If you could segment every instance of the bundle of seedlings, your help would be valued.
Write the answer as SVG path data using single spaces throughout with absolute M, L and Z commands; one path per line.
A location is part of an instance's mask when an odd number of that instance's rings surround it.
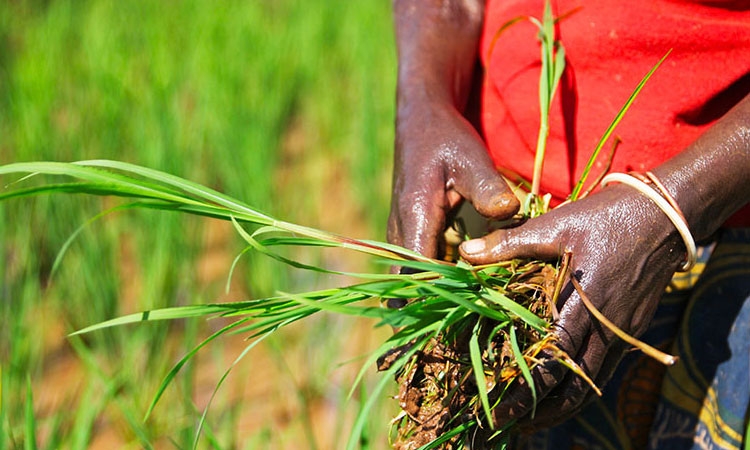
M 76 332 L 84 333 L 112 326 L 148 321 L 220 316 L 236 319 L 204 340 L 182 358 L 165 377 L 146 414 L 147 418 L 178 371 L 203 347 L 226 333 L 247 333 L 248 345 L 216 385 L 217 390 L 231 370 L 254 346 L 279 329 L 321 311 L 377 319 L 379 325 L 392 327 L 396 332 L 369 356 L 352 388 L 352 392 L 365 372 L 376 365 L 384 374 L 361 407 L 346 448 L 356 449 L 360 433 L 372 407 L 385 388 L 397 379 L 400 414 L 392 421 L 391 440 L 396 449 L 464 448 L 480 427 L 495 448 L 503 448 L 503 435 L 493 419 L 493 411 L 510 385 L 522 378 L 534 395 L 533 368 L 553 358 L 593 384 L 586 375 L 558 346 L 551 330 L 556 314 L 557 297 L 569 278 L 566 261 L 505 261 L 474 267 L 464 262 L 431 259 L 410 250 L 382 242 L 354 239 L 279 220 L 227 195 L 176 176 L 137 165 L 107 160 L 68 162 L 29 162 L 0 166 L 0 175 L 25 174 L 0 193 L 0 200 L 54 193 L 80 193 L 123 198 L 123 202 L 91 219 L 90 223 L 113 211 L 142 208 L 180 212 L 230 221 L 249 250 L 254 250 L 299 269 L 357 277 L 361 282 L 338 288 L 294 294 L 281 292 L 272 297 L 239 302 L 195 305 L 154 310 L 116 318 Z M 534 180 L 519 219 L 525 220 L 547 211 L 550 197 L 541 195 L 538 188 L 547 136 L 549 108 L 564 66 L 564 49 L 554 38 L 554 19 L 547 5 L 543 19 L 525 18 L 538 26 L 542 52 L 542 74 L 540 78 L 541 121 Z M 309 265 L 291 258 L 281 249 L 292 246 L 336 247 L 369 255 L 385 264 L 410 269 L 401 273 L 346 273 Z M 594 161 L 620 119 L 655 68 L 643 79 L 605 133 L 593 153 L 588 166 L 571 195 L 571 202 L 585 195 L 583 187 Z M 401 302 L 398 309 L 374 304 L 372 300 Z M 591 305 L 591 311 L 609 327 L 606 321 Z
M 402 411 L 396 422 L 395 447 L 400 450 L 428 449 L 439 445 L 447 449 L 463 448 L 471 441 L 471 448 L 504 448 L 507 434 L 495 427 L 493 412 L 512 383 L 523 377 L 535 405 L 536 395 L 532 369 L 551 360 L 566 367 L 585 380 L 598 395 L 602 393 L 582 369 L 558 346 L 551 328 L 557 317 L 557 300 L 563 286 L 569 279 L 593 316 L 621 338 L 668 365 L 676 361 L 624 333 L 597 311 L 568 270 L 571 254 L 566 252 L 561 260 L 553 262 L 515 260 L 472 269 L 478 281 L 477 302 L 486 305 L 502 305 L 499 313 L 494 316 L 478 312 L 444 329 L 415 355 L 398 377 L 400 388 L 398 398 Z M 524 205 L 515 220 L 521 222 L 547 212 L 550 207 L 550 195 L 540 195 L 540 184 L 549 130 L 549 114 L 554 96 L 565 66 L 565 50 L 555 35 L 555 24 L 576 11 L 553 17 L 550 4 L 546 1 L 542 20 L 527 16 L 517 17 L 503 24 L 494 35 L 488 50 L 491 54 L 497 41 L 508 28 L 519 23 L 531 22 L 536 28 L 541 51 L 539 90 L 540 119 L 532 182 L 515 187 Z M 597 186 L 608 170 L 618 141 L 614 141 L 605 169 L 586 191 L 584 186 L 592 168 L 606 142 L 646 82 L 662 62 L 664 57 L 646 74 L 602 136 L 580 178 L 567 200 L 575 201 L 585 196 Z M 459 244 L 463 237 L 449 231 L 446 235 L 446 248 Z M 517 307 L 513 310 L 499 299 L 512 301 Z
M 91 223 L 112 212 L 136 208 L 167 210 L 229 220 L 250 249 L 300 269 L 345 275 L 363 280 L 354 285 L 302 293 L 280 293 L 272 297 L 239 302 L 206 304 L 158 309 L 120 317 L 79 330 L 77 334 L 118 325 L 149 321 L 219 316 L 236 319 L 201 342 L 178 362 L 163 381 L 148 410 L 147 418 L 170 382 L 190 358 L 219 336 L 229 333 L 247 333 L 249 344 L 232 366 L 236 365 L 253 347 L 279 329 L 322 311 L 378 319 L 378 324 L 398 330 L 369 356 L 351 390 L 355 388 L 364 373 L 377 363 L 384 374 L 359 411 L 347 448 L 356 448 L 360 432 L 375 401 L 396 376 L 400 380 L 403 415 L 395 421 L 400 424 L 396 445 L 402 448 L 435 448 L 448 441 L 457 441 L 491 417 L 490 397 L 520 376 L 527 376 L 537 353 L 554 349 L 554 340 L 549 333 L 556 287 L 554 266 L 541 262 L 508 261 L 479 267 L 430 259 L 406 249 L 381 242 L 354 239 L 279 220 L 224 194 L 173 175 L 127 163 L 104 160 L 69 162 L 29 162 L 0 166 L 0 175 L 26 174 L 0 193 L 0 200 L 54 193 L 80 193 L 121 197 L 125 201 L 91 219 L 70 237 L 71 241 Z M 309 265 L 289 258 L 280 248 L 291 246 L 337 247 L 367 254 L 386 264 L 412 268 L 415 274 L 368 273 L 343 273 Z M 402 308 L 385 308 L 371 300 L 403 300 Z M 440 417 L 451 416 L 429 428 L 426 418 L 434 414 Z M 233 367 L 229 368 L 217 385 L 217 390 Z M 409 421 L 415 419 L 421 428 L 415 430 Z

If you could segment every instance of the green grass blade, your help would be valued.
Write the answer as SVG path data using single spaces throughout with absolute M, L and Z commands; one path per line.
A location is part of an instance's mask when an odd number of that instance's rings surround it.
M 106 328 L 139 322 L 163 320 L 171 320 L 207 316 L 232 310 L 232 308 L 222 304 L 210 304 L 208 305 L 199 305 L 187 306 L 164 308 L 130 314 L 96 324 L 71 333 L 70 336 L 79 335 Z
M 488 49 L 486 60 L 489 61 L 494 51 L 495 46 L 498 40 L 503 33 L 508 29 L 514 25 L 522 21 L 526 20 L 530 20 L 530 16 L 518 16 L 513 18 L 502 24 L 494 34 L 490 42 Z
M 5 380 L 6 374 L 3 370 L 3 364 L 0 360 L 0 435 L 4 436 L 8 436 L 10 432 L 9 430 L 6 430 L 6 411 L 4 391 L 5 387 L 8 384 Z M 5 450 L 7 445 L 5 439 L 0 439 L 0 450 Z
M 441 265 L 449 265 L 449 263 L 440 260 L 428 258 L 421 254 L 405 248 L 390 243 L 364 239 L 358 240 L 359 243 L 371 246 L 375 246 L 391 252 L 400 256 L 407 260 L 416 261 L 420 261 L 432 264 Z
M 380 357 L 390 350 L 403 346 L 415 339 L 420 340 L 423 336 L 436 334 L 442 327 L 441 323 L 436 321 L 426 323 L 422 326 L 418 326 L 406 327 L 393 335 L 382 344 L 374 351 L 370 355 L 362 366 L 350 388 L 347 398 L 351 398 L 364 377 L 365 373 L 371 368 Z M 402 366 L 408 359 L 400 359 L 392 364 Z
M 553 64 L 554 28 L 554 21 L 552 17 L 550 2 L 546 0 L 539 35 L 541 58 L 541 66 L 539 86 L 539 93 L 540 111 L 544 119 L 548 116 L 550 106 L 552 98 L 552 74 L 554 70 Z
M 192 349 L 178 361 L 164 378 L 153 397 L 145 414 L 143 420 L 144 422 L 148 420 L 161 397 L 168 386 L 173 380 L 185 364 L 202 348 L 209 343 L 250 319 L 240 319 L 218 330 L 202 341 Z
M 123 197 L 137 197 L 162 200 L 171 203 L 172 208 L 181 207 L 183 211 L 199 210 L 212 207 L 208 202 L 213 202 L 236 213 L 241 219 L 262 225 L 274 225 L 286 230 L 326 241 L 345 243 L 356 248 L 373 246 L 360 244 L 356 241 L 341 237 L 319 230 L 277 220 L 237 200 L 204 186 L 167 173 L 131 164 L 105 160 L 92 160 L 73 163 L 41 162 L 19 163 L 0 166 L 0 175 L 15 173 L 64 175 L 95 183 L 96 189 L 92 188 L 91 184 L 83 185 L 74 183 L 65 187 L 65 192 L 71 192 L 77 186 L 85 189 L 85 193 L 95 193 L 99 195 L 111 195 Z M 100 169 L 105 168 L 122 171 L 145 177 L 145 181 Z M 200 201 L 175 192 L 173 186 L 186 193 L 197 196 Z M 376 248 L 380 255 L 394 257 L 393 253 Z M 153 181 L 165 184 L 170 187 L 152 183 Z M 212 212 L 218 212 L 213 207 Z M 224 217 L 230 216 L 224 212 Z
M 560 81 L 564 72 L 566 62 L 565 57 L 566 57 L 565 50 L 564 46 L 558 42 L 556 46 L 555 45 L 556 49 L 554 57 L 554 61 L 553 82 L 551 91 L 554 93 L 556 92 Z
M 127 423 L 130 429 L 140 442 L 140 444 L 144 449 L 153 450 L 154 448 L 150 441 L 148 434 L 141 423 L 139 423 L 136 417 L 136 414 L 131 407 L 127 405 L 120 399 L 115 399 L 115 403 L 118 407 L 120 413 Z
M 111 401 L 111 392 L 108 390 L 103 394 L 98 386 L 88 384 L 80 399 L 80 405 L 77 409 L 75 416 L 74 423 L 70 434 L 72 443 L 70 448 L 80 449 L 89 448 L 90 443 L 93 431 L 96 429 L 96 422 L 108 402 Z
M 93 223 L 110 214 L 128 208 L 128 205 L 121 205 L 101 212 L 88 220 L 77 228 L 66 240 L 56 255 L 50 271 L 50 279 L 55 276 L 64 256 L 69 248 L 82 231 L 89 227 Z
M 470 266 L 464 266 L 445 264 L 436 264 L 432 262 L 414 261 L 405 261 L 398 264 L 401 266 L 416 270 L 423 273 L 411 274 L 413 278 L 419 279 L 430 278 L 435 274 L 456 280 L 463 280 L 468 283 L 476 281 Z
M 494 433 L 489 437 L 489 441 L 497 438 L 514 427 L 516 423 L 516 419 L 512 419 L 506 423 Z M 501 440 L 495 442 L 495 450 L 505 450 L 508 448 L 510 439 L 508 434 L 505 434 Z
M 271 331 L 255 340 L 244 348 L 240 354 L 225 371 L 215 386 L 209 399 L 203 411 L 197 426 L 192 447 L 193 450 L 197 449 L 199 438 L 203 429 L 209 409 L 215 397 L 223 383 L 233 369 L 247 354 L 251 350 L 266 338 L 272 334 Z M 285 326 L 284 324 L 280 324 L 279 327 Z
M 252 248 L 262 254 L 295 268 L 313 271 L 314 272 L 341 275 L 353 275 L 347 273 L 329 270 L 316 266 L 305 264 L 282 256 L 277 253 L 270 250 L 266 247 L 254 237 L 255 233 L 251 235 L 232 217 L 232 222 L 236 231 Z M 338 244 L 330 242 L 320 245 L 333 246 L 339 246 Z
M 280 246 L 311 247 L 339 247 L 336 244 L 315 239 L 303 237 L 276 236 L 268 238 L 256 240 L 262 247 Z
M 515 330 L 515 326 L 511 326 L 510 329 L 511 346 L 513 351 L 514 358 L 520 369 L 523 377 L 527 383 L 532 395 L 532 403 L 533 401 L 531 416 L 533 418 L 535 414 L 537 399 L 535 385 L 530 369 L 525 360 L 523 353 L 521 352 Z
M 482 289 L 481 296 L 489 301 L 498 305 L 505 310 L 515 315 L 539 332 L 546 333 L 549 325 L 545 320 L 539 317 L 511 299 L 499 292 L 493 289 Z
M 229 293 L 231 289 L 231 281 L 235 272 L 237 265 L 242 257 L 253 248 L 249 246 L 243 249 L 233 260 L 229 270 L 227 276 L 225 284 L 225 294 Z
M 427 290 L 430 291 L 444 299 L 452 302 L 470 311 L 491 319 L 499 321 L 506 321 L 508 316 L 501 311 L 495 310 L 471 301 L 464 297 L 473 297 L 476 293 L 472 292 L 463 293 L 465 296 L 460 295 L 456 292 L 443 289 L 428 283 L 423 283 L 414 281 Z
M 550 1 L 545 1 L 543 13 L 542 24 L 542 31 L 546 38 L 550 40 L 554 40 L 554 27 L 555 21 L 552 12 Z M 551 49 L 547 47 L 547 51 L 551 56 Z
M 478 392 L 484 413 L 488 424 L 491 430 L 495 428 L 488 396 L 487 381 L 484 372 L 484 367 L 482 357 L 482 352 L 479 346 L 479 335 L 481 328 L 481 320 L 478 320 L 474 327 L 469 343 L 470 357 L 472 368 L 475 376 Z
M 7 197 L 59 192 L 74 192 L 125 197 L 136 197 L 165 203 L 141 203 L 137 206 L 161 209 L 169 209 L 226 219 L 246 221 L 260 225 L 274 226 L 288 232 L 331 243 L 360 252 L 393 260 L 416 260 L 437 263 L 437 261 L 400 247 L 385 243 L 352 239 L 309 227 L 278 220 L 226 195 L 204 186 L 167 173 L 127 163 L 105 160 L 92 160 L 72 163 L 40 162 L 10 164 L 0 167 L 0 174 L 22 173 L 31 174 L 65 175 L 87 181 L 87 183 L 56 184 L 52 187 L 17 190 L 3 195 Z M 116 170 L 146 178 L 141 180 L 102 169 Z
M 403 364 L 393 364 L 390 368 L 381 373 L 381 377 L 364 405 L 360 410 L 355 420 L 350 437 L 347 443 L 346 450 L 355 450 L 364 426 L 365 422 L 369 420 L 369 413 L 376 402 L 380 400 L 380 395 L 384 389 L 391 381 Z M 434 333 L 426 336 L 420 340 L 399 359 L 399 361 L 407 361 L 434 336 Z
M 0 175 L 16 173 L 58 175 L 68 176 L 89 182 L 88 186 L 95 185 L 104 192 L 109 192 L 105 195 L 114 195 L 128 197 L 140 197 L 160 199 L 180 203 L 198 203 L 169 189 L 142 181 L 110 172 L 69 163 L 51 162 L 30 162 L 26 163 L 16 163 L 0 166 Z
M 369 435 L 368 429 L 363 428 L 363 430 L 360 434 L 359 438 L 360 450 L 369 450 L 371 447 L 370 443 L 372 439 Z M 369 394 L 367 393 L 366 386 L 362 385 L 359 390 L 360 391 L 359 400 L 358 398 L 359 406 L 357 416 L 363 415 L 363 408 L 366 404 L 367 397 L 369 399 Z M 316 448 L 310 450 L 318 450 Z
M 333 296 L 331 299 L 319 300 L 312 300 L 305 297 L 304 294 L 291 294 L 281 292 L 280 294 L 302 305 L 323 311 L 332 312 L 338 314 L 364 318 L 375 318 L 383 320 L 387 320 L 389 316 L 397 316 L 401 314 L 399 310 L 379 307 L 365 307 L 349 306 L 336 302 L 337 298 Z
M 111 195 L 113 188 L 111 184 L 83 182 L 71 182 L 69 183 L 56 183 L 30 187 L 21 188 L 17 188 L 4 192 L 0 192 L 0 201 L 16 198 L 24 198 L 36 196 L 62 193 L 77 194 L 85 194 L 101 196 Z M 145 197 L 146 193 L 144 191 L 141 195 L 133 195 L 130 197 Z M 127 196 L 123 193 L 123 197 Z
M 541 66 L 539 84 L 540 121 L 534 161 L 530 202 L 525 213 L 533 217 L 541 212 L 537 200 L 540 194 L 540 187 L 549 131 L 549 114 L 556 91 L 565 66 L 565 54 L 561 43 L 555 39 L 555 19 L 552 13 L 550 2 L 546 0 L 545 4 L 542 22 L 537 25 L 539 29 L 539 39 L 541 46 Z
M 580 178 L 569 197 L 570 201 L 576 201 L 581 193 L 584 185 L 595 162 L 598 157 L 601 150 L 611 135 L 647 82 L 658 68 L 664 62 L 671 52 L 671 49 L 654 65 L 642 79 L 631 94 L 623 106 L 603 134 L 599 141 L 582 173 Z
M 447 442 L 454 437 L 459 435 L 470 430 L 477 425 L 477 422 L 472 420 L 462 424 L 443 434 L 439 437 L 433 441 L 418 448 L 418 450 L 430 450 L 440 448 L 441 445 Z
M 210 188 L 164 172 L 124 162 L 108 160 L 88 160 L 73 163 L 73 164 L 90 167 L 103 167 L 122 171 L 139 175 L 145 178 L 175 187 L 182 191 L 195 195 L 205 200 L 216 203 L 233 210 L 242 211 L 257 217 L 258 222 L 273 223 L 273 218 L 242 202 Z
M 25 414 L 24 430 L 25 428 L 24 449 L 27 450 L 37 450 L 37 445 L 36 441 L 37 435 L 36 418 L 34 413 L 33 394 L 32 385 L 30 376 L 27 376 L 26 383 L 26 394 L 24 410 Z
M 326 274 L 346 276 L 355 278 L 385 280 L 394 278 L 394 275 L 338 271 L 326 269 L 319 266 L 306 264 L 283 256 L 269 249 L 264 240 L 260 241 L 254 238 L 259 233 L 280 232 L 285 231 L 274 227 L 263 227 L 250 235 L 233 217 L 232 222 L 239 235 L 257 252 L 295 268 Z M 337 242 L 327 241 L 323 241 L 316 238 L 298 238 L 274 237 L 270 246 L 279 245 L 294 245 L 294 242 L 301 239 L 305 246 L 332 247 L 344 247 L 344 245 Z M 385 256 L 380 252 L 368 248 L 364 249 L 358 247 L 353 249 L 357 251 L 372 254 L 381 257 Z

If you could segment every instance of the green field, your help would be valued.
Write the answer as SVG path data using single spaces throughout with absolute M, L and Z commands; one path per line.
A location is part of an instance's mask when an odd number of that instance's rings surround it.
M 177 2 L 38 0 L 0 3 L 0 163 L 40 160 L 116 159 L 160 169 L 218 189 L 283 219 L 356 237 L 384 239 L 389 197 L 395 69 L 390 3 L 377 0 L 331 0 L 181 1 Z M 339 284 L 348 280 L 291 270 L 256 254 L 243 257 L 226 290 L 231 262 L 245 246 L 228 223 L 156 211 L 135 211 L 111 213 L 84 228 L 55 267 L 55 260 L 69 237 L 96 214 L 117 204 L 116 200 L 79 196 L 54 196 L 0 202 L 0 449 L 113 448 L 192 448 L 198 422 L 218 380 L 247 344 L 242 335 L 225 336 L 204 349 L 176 378 L 148 421 L 141 420 L 153 395 L 171 367 L 204 337 L 222 326 L 222 321 L 195 320 L 121 327 L 69 339 L 68 332 L 123 314 L 160 307 L 255 298 L 283 290 L 292 292 Z M 364 356 L 390 334 L 367 321 L 320 315 L 274 336 L 240 362 L 215 397 L 197 447 L 223 449 L 342 449 L 360 402 L 346 394 Z M 388 423 L 397 406 L 384 397 L 368 424 L 361 448 L 386 449 Z M 365 262 L 347 256 L 301 252 L 296 257 L 336 269 L 359 270 Z M 372 369 L 367 386 L 379 376 Z M 15 180 L 4 176 L 2 186 Z

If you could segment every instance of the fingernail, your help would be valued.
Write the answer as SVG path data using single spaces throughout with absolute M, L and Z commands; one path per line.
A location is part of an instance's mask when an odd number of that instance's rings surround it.
M 498 195 L 493 199 L 496 206 L 500 206 L 501 207 L 506 208 L 514 204 L 519 202 L 516 196 L 510 193 L 503 193 Z
M 465 253 L 469 254 L 473 254 L 478 253 L 484 251 L 485 247 L 485 242 L 481 239 L 474 239 L 464 242 L 461 246 Z

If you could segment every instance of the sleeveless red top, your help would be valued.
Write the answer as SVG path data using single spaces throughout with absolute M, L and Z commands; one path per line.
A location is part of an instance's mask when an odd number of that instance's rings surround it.
M 555 97 L 550 115 L 550 132 L 542 180 L 542 192 L 549 192 L 559 201 L 570 194 L 599 139 L 644 75 L 671 49 L 668 58 L 650 79 L 613 134 L 620 139 L 611 170 L 617 172 L 649 170 L 682 150 L 734 105 L 750 93 L 750 0 L 724 1 L 649 0 L 645 1 L 606 0 L 552 0 L 553 14 L 559 16 L 576 10 L 558 23 L 557 32 L 566 50 L 566 69 Z M 490 54 L 490 45 L 498 30 L 511 19 L 524 15 L 542 18 L 544 0 L 489 0 L 480 50 L 486 73 L 482 93 L 482 130 L 495 163 L 502 168 L 531 180 L 539 119 L 538 91 L 540 54 L 536 27 L 525 21 L 509 27 L 498 37 Z M 602 171 L 611 145 L 610 141 L 604 147 L 588 181 Z M 746 208 L 733 219 L 735 225 L 750 226 L 750 209 Z

